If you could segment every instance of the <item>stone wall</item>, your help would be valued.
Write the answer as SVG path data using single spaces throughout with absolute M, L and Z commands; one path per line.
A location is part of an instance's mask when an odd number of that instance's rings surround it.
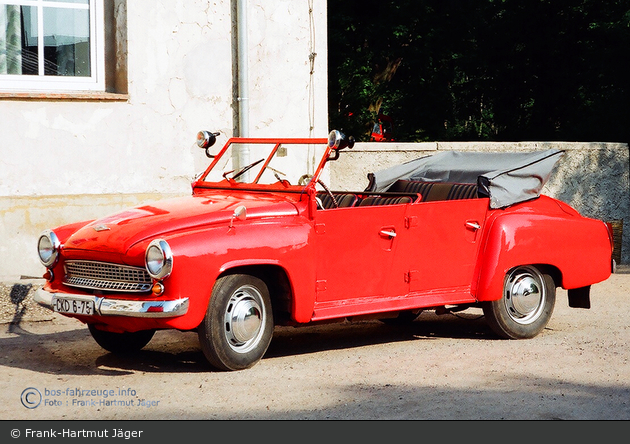
M 622 221 L 626 225 L 620 248 L 621 263 L 630 263 L 630 196 L 629 149 L 628 144 L 619 143 L 545 142 L 441 142 L 437 143 L 357 143 L 352 150 L 345 150 L 338 161 L 331 163 L 331 188 L 338 190 L 364 190 L 368 183 L 367 174 L 423 156 L 446 150 L 497 152 L 545 150 L 553 148 L 562 150 L 566 153 L 557 164 L 548 183 L 544 186 L 543 193 L 568 203 L 585 216 L 608 221 Z

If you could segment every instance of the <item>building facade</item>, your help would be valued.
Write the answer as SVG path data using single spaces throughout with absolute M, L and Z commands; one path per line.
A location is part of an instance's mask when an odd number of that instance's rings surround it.
M 44 270 L 37 257 L 36 242 L 42 230 L 67 223 L 92 219 L 161 198 L 189 194 L 191 180 L 209 164 L 204 152 L 194 144 L 198 130 L 219 131 L 218 146 L 232 136 L 271 137 L 325 137 L 328 132 L 327 98 L 327 0 L 169 0 L 147 1 L 115 0 L 0 0 L 0 278 L 40 277 Z M 568 152 L 546 191 L 572 205 L 587 216 L 619 221 L 630 221 L 628 144 L 572 144 L 553 143 Z M 442 149 L 463 149 L 507 151 L 547 147 L 545 143 L 531 142 L 523 144 L 359 144 L 331 166 L 330 186 L 340 189 L 365 186 L 367 172 Z M 624 236 L 622 261 L 626 264 L 630 255 L 630 242 Z
M 177 1 L 78 0 L 63 2 L 48 0 L 1 0 L 0 13 L 0 277 L 41 276 L 44 270 L 37 258 L 35 243 L 41 230 L 66 223 L 97 218 L 130 206 L 169 196 L 189 194 L 191 180 L 209 164 L 204 152 L 195 146 L 195 135 L 201 129 L 221 132 L 217 144 L 223 144 L 230 136 L 275 137 L 326 137 L 327 121 L 326 1 L 197 0 Z

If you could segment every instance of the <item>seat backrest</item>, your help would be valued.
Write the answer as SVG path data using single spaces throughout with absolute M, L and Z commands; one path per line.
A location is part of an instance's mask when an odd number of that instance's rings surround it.
M 453 185 L 454 184 L 448 183 L 435 183 L 431 188 L 429 193 L 426 194 L 426 196 L 423 196 L 423 202 L 427 202 L 440 201 L 447 200 L 448 195 Z
M 410 180 L 405 180 L 399 179 L 386 191 L 391 192 L 395 192 L 415 194 L 419 194 L 422 196 L 426 196 L 429 192 L 435 183 L 431 182 L 414 181 Z
M 359 206 L 376 206 L 391 205 L 411 203 L 412 202 L 412 198 L 406 196 L 400 197 L 389 197 L 371 196 L 362 200 L 359 204 Z
M 338 208 L 347 207 L 351 207 L 355 205 L 358 201 L 358 196 L 354 194 L 350 193 L 333 193 L 338 204 Z M 327 193 L 323 192 L 316 195 L 320 200 L 324 209 L 330 209 L 335 207 L 332 197 Z
M 447 197 L 447 201 L 448 200 L 473 199 L 478 197 L 478 186 L 474 184 L 454 184 L 449 193 Z
M 473 184 L 465 184 L 434 182 L 428 182 L 409 180 L 397 180 L 388 190 L 388 192 L 398 192 L 420 194 L 422 198 L 422 202 L 428 202 L 448 200 L 470 199 L 478 197 L 477 189 L 477 185 Z

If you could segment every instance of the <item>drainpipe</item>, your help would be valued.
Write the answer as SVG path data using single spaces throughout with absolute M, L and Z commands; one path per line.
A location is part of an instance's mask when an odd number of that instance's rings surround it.
M 236 9 L 237 58 L 237 77 L 238 81 L 237 86 L 238 115 L 237 124 L 237 137 L 249 137 L 249 120 L 248 59 L 248 37 L 247 14 L 247 0 L 236 0 L 237 4 Z M 249 163 L 249 147 L 246 145 L 240 145 L 234 154 L 234 160 L 236 169 L 240 169 Z M 247 180 L 246 173 L 243 178 L 243 182 Z
M 249 120 L 248 61 L 248 47 L 247 0 L 237 0 L 237 47 L 238 91 L 238 123 L 239 137 L 249 137 Z

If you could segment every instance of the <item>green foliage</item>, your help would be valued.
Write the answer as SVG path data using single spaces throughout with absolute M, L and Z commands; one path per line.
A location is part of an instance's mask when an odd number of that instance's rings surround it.
M 626 109 L 630 101 L 630 0 L 599 1 L 591 0 L 392 0 L 329 0 L 329 116 L 331 128 L 339 128 L 361 140 L 367 140 L 379 107 L 394 120 L 396 139 L 403 141 L 476 140 L 565 140 L 630 141 L 630 114 Z

